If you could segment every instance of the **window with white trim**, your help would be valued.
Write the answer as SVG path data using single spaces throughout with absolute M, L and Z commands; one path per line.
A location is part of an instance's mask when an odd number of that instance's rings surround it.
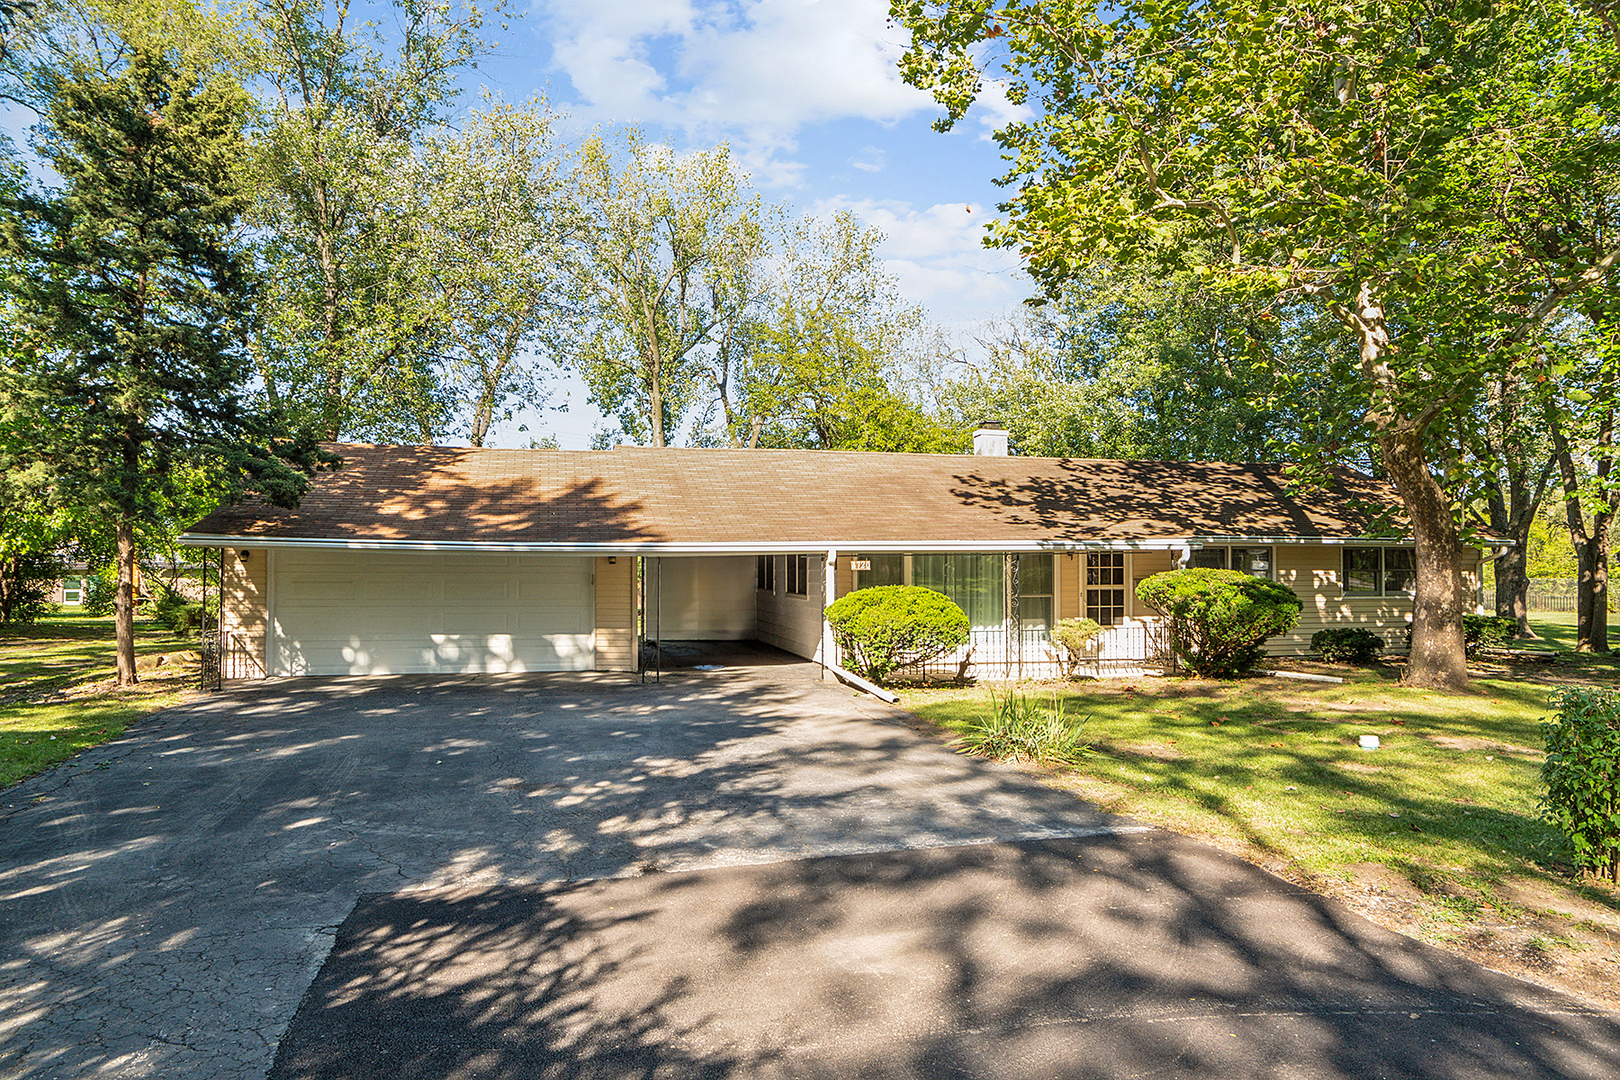
M 1345 547 L 1342 554 L 1341 590 L 1344 596 L 1389 596 L 1410 597 L 1415 595 L 1416 580 L 1415 547 Z
M 1251 575 L 1275 580 L 1275 574 L 1272 548 L 1268 546 L 1211 546 L 1193 550 L 1189 566 L 1201 568 L 1232 569 Z
M 1086 558 L 1086 581 L 1085 598 L 1086 616 L 1104 627 L 1123 623 L 1126 609 L 1125 572 L 1125 554 L 1120 552 L 1088 552 Z
M 81 604 L 83 600 L 83 580 L 75 577 L 63 579 L 63 603 L 70 604 Z
M 774 556 L 760 555 L 756 561 L 756 588 L 760 591 L 775 592 Z

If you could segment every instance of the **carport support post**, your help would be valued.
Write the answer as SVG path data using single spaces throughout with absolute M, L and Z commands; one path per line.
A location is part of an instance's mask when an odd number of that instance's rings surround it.
M 821 619 L 821 677 L 824 682 L 827 678 L 827 668 L 833 645 L 832 635 L 826 619 L 826 607 L 831 605 L 836 598 L 836 565 L 838 554 L 836 549 L 829 549 L 826 554 L 823 577 L 823 591 Z
M 661 662 L 662 658 L 661 641 L 661 595 L 662 573 L 662 555 L 654 559 L 655 565 L 655 682 L 661 683 Z

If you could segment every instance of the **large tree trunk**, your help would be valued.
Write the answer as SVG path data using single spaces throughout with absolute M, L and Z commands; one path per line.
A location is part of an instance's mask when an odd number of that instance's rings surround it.
M 1608 490 L 1603 506 L 1593 514 L 1591 528 L 1588 532 L 1581 500 L 1581 485 L 1569 439 L 1556 408 L 1548 407 L 1548 425 L 1554 444 L 1563 490 L 1567 524 L 1577 559 L 1578 575 L 1576 652 L 1607 652 L 1607 578 L 1613 519 L 1620 506 L 1620 485 Z M 1607 487 L 1614 463 L 1614 458 L 1604 457 L 1598 463 L 1596 480 L 1600 487 Z M 1606 446 L 1612 433 L 1612 418 L 1605 418 L 1599 429 L 1599 441 Z
M 1422 435 L 1409 429 L 1380 432 L 1379 439 L 1384 463 L 1407 509 L 1416 545 L 1416 586 L 1411 653 L 1403 682 L 1409 685 L 1443 689 L 1462 689 L 1468 685 L 1462 622 L 1468 596 L 1461 569 L 1462 543 L 1447 499 L 1429 471 L 1422 450 Z
M 1404 684 L 1441 689 L 1464 689 L 1468 684 L 1462 624 L 1466 595 L 1461 567 L 1462 545 L 1450 502 L 1428 466 L 1424 444 L 1425 419 L 1408 417 L 1399 411 L 1400 389 L 1387 361 L 1393 349 L 1381 306 L 1373 296 L 1368 283 L 1362 282 L 1346 318 L 1357 337 L 1364 379 L 1375 403 L 1366 418 L 1376 431 L 1383 464 L 1407 511 L 1416 545 L 1416 580 L 1411 651 Z
M 1506 536 L 1512 546 L 1496 561 L 1495 578 L 1495 614 L 1501 617 L 1513 618 L 1519 626 L 1517 636 L 1521 639 L 1535 639 L 1539 636 L 1529 627 L 1527 600 L 1529 581 L 1527 570 L 1527 539 L 1528 525 L 1523 536 L 1515 532 Z
M 116 547 L 117 581 L 114 600 L 117 682 L 120 687 L 134 685 L 138 680 L 136 669 L 133 622 L 136 602 L 135 591 L 135 545 L 132 521 L 127 513 L 120 513 L 116 526 Z

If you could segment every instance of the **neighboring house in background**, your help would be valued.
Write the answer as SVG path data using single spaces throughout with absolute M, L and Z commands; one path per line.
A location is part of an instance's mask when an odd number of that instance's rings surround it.
M 1387 632 L 1390 647 L 1401 648 L 1415 580 L 1411 544 L 1370 538 L 1368 523 L 1394 500 L 1389 487 L 1347 469 L 1326 489 L 1295 497 L 1280 465 L 1051 459 L 1006 456 L 1006 433 L 981 428 L 974 456 L 809 451 L 618 448 L 607 452 L 337 445 L 346 466 L 318 478 L 296 511 L 250 502 L 219 510 L 186 531 L 183 544 L 223 549 L 226 676 L 639 669 L 643 640 L 758 640 L 810 659 L 835 659 L 821 611 L 832 599 L 869 584 L 904 583 L 935 587 L 961 604 L 973 624 L 972 652 L 942 661 L 983 676 L 1047 673 L 1047 629 L 1058 619 L 1088 615 L 1109 628 L 1100 647 L 1103 666 L 1140 667 L 1152 650 L 1156 615 L 1133 596 L 1137 581 L 1175 566 L 1225 566 L 1273 578 L 1295 589 L 1304 604 L 1299 628 L 1269 643 L 1275 652 L 1304 652 L 1315 629 L 1357 625 Z M 1477 584 L 1480 554 L 1471 551 L 1466 570 Z
M 67 566 L 65 575 L 57 582 L 50 601 L 71 608 L 82 606 L 85 600 L 91 573 L 87 564 L 82 562 L 71 562 Z

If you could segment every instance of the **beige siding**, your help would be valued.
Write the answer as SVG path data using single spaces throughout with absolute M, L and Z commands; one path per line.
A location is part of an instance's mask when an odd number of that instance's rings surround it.
M 1292 633 L 1272 639 L 1266 646 L 1270 653 L 1309 652 L 1311 636 L 1320 629 L 1339 626 L 1359 626 L 1381 635 L 1389 651 L 1404 651 L 1407 647 L 1404 631 L 1412 616 L 1413 602 L 1407 597 L 1344 597 L 1340 580 L 1343 547 L 1334 545 L 1280 545 L 1275 549 L 1278 580 L 1294 589 L 1302 601 L 1300 623 Z M 1477 595 L 1481 554 L 1472 548 L 1464 555 L 1464 578 L 1471 597 Z M 1466 609 L 1473 610 L 1475 605 L 1469 601 Z
M 1136 598 L 1136 587 L 1141 581 L 1155 574 L 1172 570 L 1175 566 L 1173 552 L 1167 550 L 1134 552 L 1127 556 L 1127 576 L 1129 583 L 1127 593 L 1127 613 L 1133 617 L 1151 617 L 1158 614 Z
M 814 659 L 818 657 L 822 628 L 821 616 L 826 556 L 824 552 L 810 552 L 808 556 L 807 591 L 805 595 L 787 594 L 784 562 L 779 556 L 775 592 L 755 591 L 756 603 L 757 639 L 804 658 Z M 848 557 L 842 557 L 839 562 L 848 565 Z
M 265 676 L 269 564 L 271 553 L 264 549 L 249 549 L 245 562 L 237 549 L 226 549 L 224 559 L 222 632 L 224 637 L 224 654 L 222 658 L 222 675 L 224 679 L 261 678 Z
M 1080 618 L 1083 614 L 1081 603 L 1081 584 L 1085 571 L 1084 555 L 1057 553 L 1054 557 L 1057 619 Z
M 594 559 L 595 590 L 595 669 L 603 671 L 637 671 L 636 638 L 636 558 L 620 557 L 612 564 L 607 557 Z
M 849 594 L 855 590 L 855 574 L 851 567 L 853 556 L 841 552 L 838 557 L 835 573 L 835 599 Z

